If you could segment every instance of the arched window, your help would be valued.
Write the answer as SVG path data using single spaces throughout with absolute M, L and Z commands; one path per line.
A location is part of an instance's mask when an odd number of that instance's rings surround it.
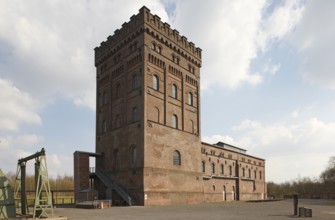
M 158 107 L 155 107 L 155 114 L 156 112 L 155 118 L 156 122 L 158 122 L 159 124 L 160 120 L 160 112 Z
M 190 91 L 188 94 L 188 104 L 192 106 L 193 104 L 193 95 Z
M 172 117 L 172 127 L 174 128 L 178 128 L 178 117 L 174 114 Z
M 173 164 L 176 165 L 181 165 L 181 159 L 179 151 L 175 150 L 177 151 L 174 151 L 173 156 Z
M 131 164 L 135 164 L 137 156 L 137 151 L 136 146 L 132 145 L 134 146 L 131 146 L 130 151 L 130 162 Z
M 205 161 L 202 161 L 202 172 L 205 173 L 206 165 L 205 166 Z
M 194 123 L 191 119 L 190 121 L 191 131 L 193 133 L 195 133 L 194 127 Z
M 215 171 L 215 164 L 213 162 L 211 165 L 212 172 L 214 175 Z
M 132 89 L 135 89 L 139 87 L 138 77 L 135 73 L 135 75 L 133 75 L 132 82 Z
M 153 75 L 153 89 L 157 91 L 159 90 L 159 77 L 157 75 Z
M 221 174 L 224 174 L 224 166 L 225 165 L 221 164 Z
M 174 83 L 172 86 L 172 97 L 176 99 L 177 99 L 177 87 Z
M 135 122 L 139 120 L 139 115 L 138 108 L 137 107 L 133 107 L 132 112 L 132 121 Z

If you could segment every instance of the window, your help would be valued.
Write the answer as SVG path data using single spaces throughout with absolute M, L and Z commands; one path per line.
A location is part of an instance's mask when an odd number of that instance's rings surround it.
M 157 47 L 157 51 L 160 55 L 161 54 L 162 48 L 163 47 L 159 46 Z
M 251 178 L 251 170 L 249 168 L 248 173 L 248 178 Z
M 155 107 L 155 115 L 154 120 L 159 123 L 160 122 L 159 118 L 160 120 L 160 112 L 158 107 Z
M 107 98 L 107 94 L 105 91 L 103 94 L 103 104 L 107 104 L 108 100 Z
M 136 146 L 131 146 L 130 151 L 130 162 L 131 164 L 135 164 L 137 155 L 137 151 Z
M 259 179 L 262 179 L 262 173 L 263 172 L 259 171 Z
M 242 168 L 242 176 L 245 177 L 245 168 Z
M 174 150 L 173 157 L 173 164 L 176 165 L 181 165 L 181 161 L 180 154 L 177 150 L 175 152 Z
M 212 185 L 212 188 L 214 192 L 215 190 L 215 185 Z
M 205 167 L 206 169 L 205 165 L 205 161 L 202 161 L 202 172 L 205 173 Z
M 154 43 L 152 43 L 152 50 L 156 51 L 156 44 Z
M 193 95 L 190 91 L 188 94 L 188 104 L 192 106 L 193 104 Z
M 159 89 L 159 79 L 157 75 L 153 75 L 153 89 L 158 91 Z
M 229 175 L 232 176 L 233 175 L 232 172 L 232 166 L 230 164 L 229 169 Z
M 106 132 L 107 130 L 107 124 L 106 120 L 103 120 L 102 126 L 103 132 Z
M 135 122 L 139 120 L 139 114 L 137 106 L 136 108 L 135 106 L 132 110 L 132 121 Z
M 172 117 L 172 127 L 174 128 L 178 128 L 178 119 L 176 115 L 174 114 Z
M 194 124 L 195 123 L 191 120 L 190 119 L 191 132 L 194 133 L 195 133 Z
M 133 75 L 132 82 L 132 89 L 135 89 L 139 87 L 138 76 L 137 75 Z
M 172 86 L 172 97 L 176 99 L 177 99 L 177 87 L 174 83 Z
M 256 181 L 257 177 L 257 173 L 258 172 L 254 171 L 254 178 Z
M 215 164 L 213 162 L 211 165 L 212 172 L 214 175 L 215 171 Z
M 224 174 L 224 166 L 225 165 L 221 164 L 221 174 Z

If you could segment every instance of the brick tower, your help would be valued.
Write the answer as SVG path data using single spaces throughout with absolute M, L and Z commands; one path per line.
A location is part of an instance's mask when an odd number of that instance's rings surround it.
M 128 23 L 124 23 L 121 29 L 117 30 L 95 49 L 95 60 L 97 83 L 96 146 L 96 153 L 103 156 L 97 157 L 96 164 L 97 173 L 103 181 L 96 181 L 96 185 L 101 197 L 125 198 L 123 192 L 133 198 L 136 203 L 142 205 L 188 203 L 197 203 L 203 201 L 202 177 L 200 151 L 201 147 L 200 132 L 200 83 L 201 49 L 196 47 L 176 30 L 170 28 L 169 24 L 165 23 L 156 15 L 151 14 L 148 8 L 142 7 L 137 15 L 133 15 Z

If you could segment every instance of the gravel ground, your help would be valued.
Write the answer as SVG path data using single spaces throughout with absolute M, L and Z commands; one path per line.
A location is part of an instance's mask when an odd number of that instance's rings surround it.
M 70 220 L 96 220 L 115 219 L 130 220 L 134 219 L 139 220 L 166 220 L 170 219 L 205 220 L 205 219 L 212 220 L 220 219 L 235 220 L 257 220 L 286 219 L 299 218 L 293 215 L 293 200 L 284 200 L 282 201 L 260 202 L 237 202 L 211 203 L 191 205 L 167 206 L 161 206 L 145 207 L 141 206 L 127 207 L 113 207 L 105 209 L 86 209 L 64 208 L 58 208 L 54 209 L 55 216 L 66 216 Z M 299 200 L 299 207 L 307 207 L 313 209 L 313 215 L 312 219 L 333 220 L 335 219 L 335 201 L 317 200 Z

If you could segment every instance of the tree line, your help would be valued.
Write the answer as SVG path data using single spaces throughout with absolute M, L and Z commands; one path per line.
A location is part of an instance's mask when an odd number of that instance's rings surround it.
M 268 192 L 268 198 L 281 198 L 290 197 L 294 194 L 298 194 L 300 198 L 331 199 L 335 199 L 335 156 L 331 156 L 329 160 L 328 165 L 324 171 L 320 174 L 319 178 L 312 179 L 308 177 L 299 178 L 292 181 L 279 184 L 272 182 L 267 182 Z
M 65 174 L 64 176 L 59 175 L 55 178 L 53 177 L 49 177 L 50 189 L 55 191 L 56 190 L 73 190 L 74 188 L 74 184 L 73 177 Z M 26 175 L 26 180 L 25 182 L 27 191 L 31 191 L 35 190 L 35 175 Z M 11 172 L 9 173 L 7 173 L 6 176 L 10 183 L 10 185 L 13 189 L 14 190 L 16 178 L 16 174 Z

